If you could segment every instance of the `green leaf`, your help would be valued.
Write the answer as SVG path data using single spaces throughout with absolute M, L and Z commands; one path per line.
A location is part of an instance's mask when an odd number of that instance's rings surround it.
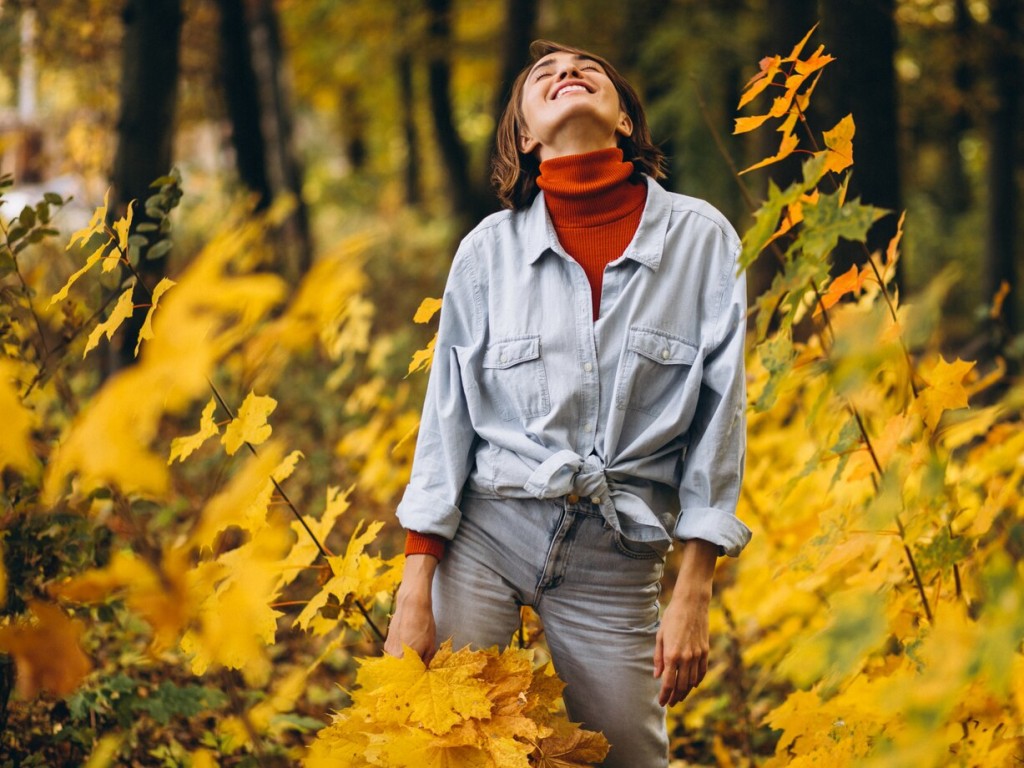
M 840 238 L 856 242 L 864 242 L 868 231 L 874 222 L 886 214 L 887 210 L 861 204 L 858 199 L 839 204 L 844 190 L 839 190 L 833 194 L 821 194 L 817 205 L 806 207 L 804 211 L 804 226 L 794 247 L 799 247 L 814 259 L 825 260 L 836 246 Z
M 757 349 L 762 362 L 769 374 L 769 379 L 754 405 L 754 409 L 759 412 L 765 411 L 773 406 L 777 398 L 780 385 L 789 374 L 797 357 L 797 353 L 793 346 L 791 337 L 788 332 L 779 332 L 770 339 L 758 345 Z
M 36 214 L 34 209 L 30 206 L 25 206 L 19 216 L 19 220 L 26 229 L 33 227 L 36 222 Z
M 46 202 L 50 204 L 59 206 L 64 205 L 64 201 L 62 197 L 58 194 L 53 192 L 46 192 L 43 197 Z
M 151 222 L 145 222 L 140 224 L 136 227 L 136 231 L 141 233 L 148 232 L 153 232 L 158 230 L 158 226 Z
M 19 224 L 14 224 L 8 232 L 8 243 L 13 245 L 18 240 L 25 236 L 29 232 L 27 228 Z
M 171 250 L 173 243 L 170 239 L 163 239 L 151 246 L 146 253 L 146 260 L 155 260 L 164 256 Z
M 6 250 L 0 250 L 0 278 L 4 277 L 9 274 L 15 271 L 16 265 L 13 256 Z
M 44 224 L 48 223 L 50 218 L 49 205 L 45 202 L 41 202 L 36 205 L 35 210 L 39 222 Z

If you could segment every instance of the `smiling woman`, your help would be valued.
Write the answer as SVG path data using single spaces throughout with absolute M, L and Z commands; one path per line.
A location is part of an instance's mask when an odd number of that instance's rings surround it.
M 637 93 L 607 60 L 580 49 L 540 40 L 532 46 L 533 63 L 518 76 L 499 128 L 492 180 L 509 210 L 487 217 L 462 241 L 447 283 L 412 475 L 397 514 L 408 533 L 405 570 L 385 650 L 399 656 L 408 648 L 429 659 L 441 638 L 481 648 L 508 645 L 518 624 L 520 606 L 529 605 L 540 615 L 556 669 L 567 684 L 564 696 L 569 717 L 605 734 L 611 745 L 605 767 L 665 768 L 669 757 L 663 706 L 681 701 L 706 675 L 709 643 L 708 610 L 717 555 L 739 555 L 751 533 L 735 516 L 745 445 L 743 352 L 746 284 L 737 271 L 738 237 L 720 213 L 703 201 L 667 192 L 660 185 L 662 154 L 652 141 Z M 660 578 L 674 541 L 680 568 L 671 599 L 659 619 Z

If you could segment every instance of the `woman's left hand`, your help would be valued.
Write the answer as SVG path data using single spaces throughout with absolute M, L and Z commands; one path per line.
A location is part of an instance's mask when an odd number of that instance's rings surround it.
M 670 706 L 683 700 L 703 679 L 707 671 L 709 648 L 709 615 L 710 589 L 705 597 L 701 594 L 682 594 L 677 590 L 664 612 L 657 635 L 654 662 L 654 677 L 662 677 L 662 685 L 659 695 L 660 706 Z
M 709 643 L 709 609 L 712 591 L 712 583 L 717 554 L 717 546 L 701 539 L 690 539 L 683 543 L 680 568 L 670 602 L 664 611 L 656 638 L 654 661 L 654 676 L 663 678 L 658 702 L 663 706 L 670 706 L 683 700 L 705 677 L 708 665 Z

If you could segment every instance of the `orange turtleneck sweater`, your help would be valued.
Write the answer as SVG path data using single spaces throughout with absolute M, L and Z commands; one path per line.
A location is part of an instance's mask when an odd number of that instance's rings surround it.
M 541 163 L 537 184 L 544 193 L 545 203 L 560 244 L 583 268 L 590 285 L 594 320 L 599 316 L 602 282 L 605 267 L 621 255 L 633 238 L 641 218 L 647 194 L 646 183 L 630 183 L 634 170 L 632 163 L 623 161 L 622 151 L 616 147 L 582 154 L 554 158 Z M 446 540 L 440 536 L 408 531 L 405 554 L 430 554 L 440 559 L 445 552 Z

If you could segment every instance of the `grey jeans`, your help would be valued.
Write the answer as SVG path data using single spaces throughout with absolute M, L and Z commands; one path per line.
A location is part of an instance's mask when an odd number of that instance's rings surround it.
M 661 682 L 653 677 L 653 661 L 659 618 L 658 600 L 664 555 L 646 545 L 625 541 L 605 522 L 598 508 L 588 500 L 572 497 L 556 500 L 463 498 L 461 523 L 435 575 L 433 597 L 438 640 L 452 636 L 456 649 L 468 644 L 477 648 L 506 647 L 519 624 L 519 605 L 529 605 L 540 615 L 557 673 L 566 684 L 564 697 L 569 717 L 589 729 L 602 731 L 612 745 L 604 768 L 664 768 L 669 761 L 664 709 L 656 702 Z

